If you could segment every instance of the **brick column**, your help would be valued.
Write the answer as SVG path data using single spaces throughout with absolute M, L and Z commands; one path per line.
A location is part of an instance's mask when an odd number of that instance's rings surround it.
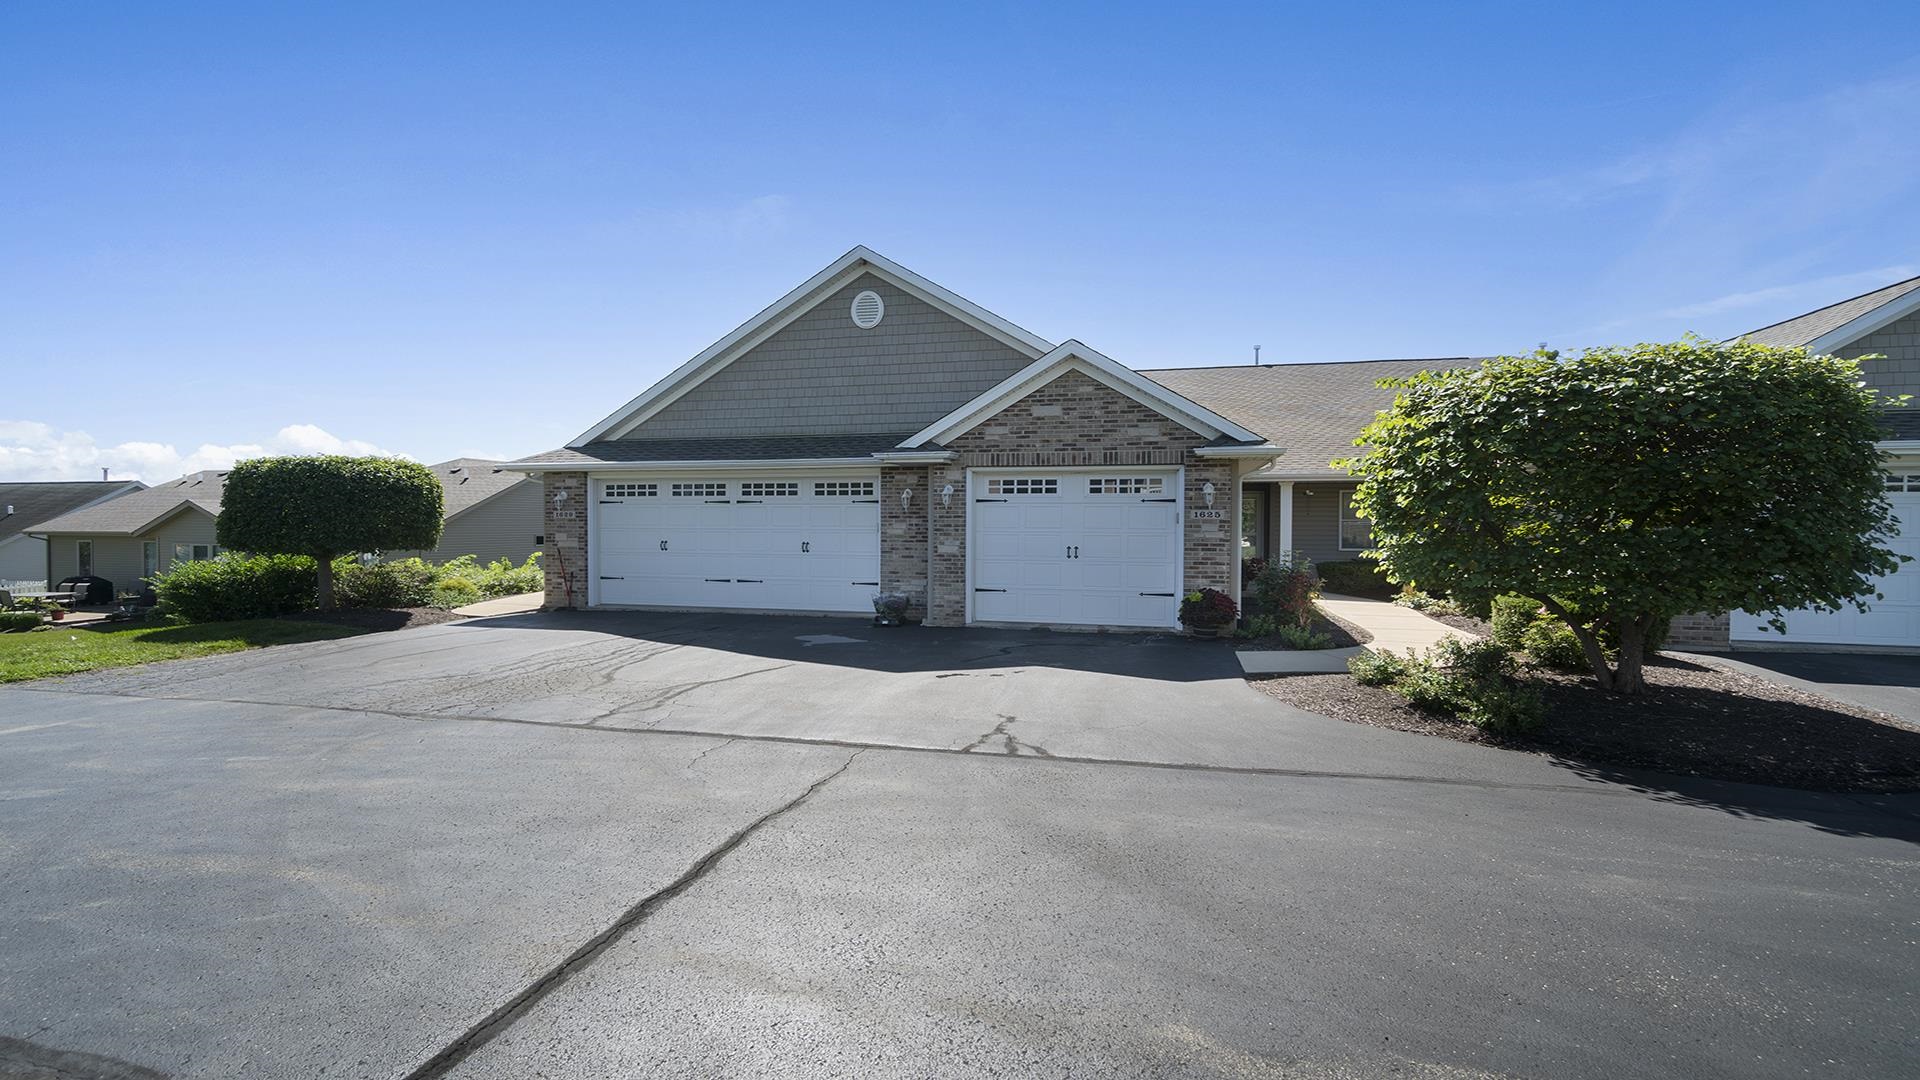
M 928 502 L 930 536 L 932 552 L 929 573 L 930 593 L 926 623 L 931 626 L 960 626 L 966 623 L 966 569 L 965 524 L 968 511 L 967 470 L 963 464 L 950 463 L 932 467 L 928 472 L 928 485 L 932 496 Z M 937 494 L 949 484 L 954 488 L 952 498 L 943 507 Z
M 1671 622 L 1666 646 L 1679 649 L 1701 649 L 1713 651 L 1727 651 L 1730 647 L 1730 615 L 1723 613 L 1718 615 L 1690 614 L 1677 617 Z
M 544 478 L 543 514 L 545 541 L 542 560 L 545 579 L 545 610 L 588 606 L 587 583 L 587 525 L 588 483 L 585 473 L 545 473 Z M 555 495 L 565 493 L 567 497 L 556 504 Z
M 1211 587 L 1233 595 L 1236 591 L 1239 522 L 1235 492 L 1236 488 L 1232 462 L 1195 458 L 1190 455 L 1186 464 L 1184 543 L 1184 592 Z M 1204 491 L 1208 482 L 1214 486 L 1213 509 L 1224 511 L 1226 516 L 1219 520 L 1195 520 L 1191 511 L 1207 508 Z
M 882 467 L 880 478 L 881 555 L 880 576 L 882 591 L 906 593 L 911 599 L 909 614 L 911 618 L 926 619 L 928 584 L 928 541 L 930 517 L 929 504 L 935 498 L 928 485 L 928 470 L 924 467 Z M 903 503 L 901 494 L 911 492 L 911 498 Z

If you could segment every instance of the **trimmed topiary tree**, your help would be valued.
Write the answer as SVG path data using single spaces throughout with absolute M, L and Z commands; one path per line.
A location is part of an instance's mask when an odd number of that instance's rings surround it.
M 1884 546 L 1896 528 L 1884 491 L 1876 392 L 1862 387 L 1856 362 L 1755 344 L 1718 344 L 1690 337 L 1674 343 L 1497 358 L 1474 368 L 1382 381 L 1399 396 L 1362 434 L 1363 455 L 1344 464 L 1360 479 L 1355 508 L 1371 520 L 1379 559 L 1392 576 L 1481 605 L 1509 592 L 1534 601 L 1568 625 L 1600 685 L 1629 694 L 1642 690 L 1645 645 L 1676 614 L 1740 610 L 1771 614 L 1778 630 L 1783 610 L 1863 605 L 1874 577 L 1891 573 L 1902 559 Z
M 292 456 L 254 459 L 237 464 L 228 474 L 217 524 L 218 543 L 227 548 L 257 554 L 311 555 L 317 563 L 317 604 L 322 611 L 333 608 L 333 559 L 341 555 L 390 550 L 425 550 L 437 546 L 443 522 L 443 490 L 431 470 L 417 463 L 398 459 L 331 456 Z

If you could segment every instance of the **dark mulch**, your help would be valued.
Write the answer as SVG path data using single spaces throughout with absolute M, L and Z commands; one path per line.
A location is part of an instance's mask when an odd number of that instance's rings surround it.
M 1317 609 L 1311 627 L 1315 632 L 1326 634 L 1334 642 L 1329 648 L 1345 648 L 1364 644 L 1372 640 L 1372 634 L 1356 624 L 1335 617 Z M 1235 647 L 1240 649 L 1277 650 L 1287 650 L 1292 648 L 1276 636 L 1254 639 L 1234 639 Z
M 1920 790 L 1920 729 L 1890 716 L 1715 667 L 1662 658 L 1646 669 L 1647 693 L 1632 698 L 1601 690 L 1588 678 L 1545 672 L 1533 673 L 1547 703 L 1547 720 L 1539 731 L 1520 738 L 1494 738 L 1463 722 L 1417 710 L 1390 689 L 1361 686 L 1346 674 L 1250 679 L 1258 689 L 1297 707 L 1340 720 L 1556 756 L 1572 762 L 1630 767 L 1733 781 L 1835 792 L 1888 792 Z
M 374 631 L 387 631 L 459 621 L 463 618 L 449 610 L 429 607 L 393 609 L 342 608 L 329 612 L 312 611 L 285 616 L 289 619 L 325 623 Z
M 1491 637 L 1491 626 L 1489 622 L 1467 614 L 1441 614 L 1427 611 L 1428 616 L 1451 627 L 1483 637 Z

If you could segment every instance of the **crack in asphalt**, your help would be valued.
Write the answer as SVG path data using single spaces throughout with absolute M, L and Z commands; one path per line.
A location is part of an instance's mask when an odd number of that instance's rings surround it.
M 747 742 L 969 757 L 978 760 L 1148 769 L 1229 775 L 1398 782 L 1493 790 L 1546 791 L 1566 794 L 1638 799 L 1644 796 L 1629 789 L 1545 783 L 1510 782 L 1435 776 L 1251 766 L 1237 766 L 1056 754 L 1041 757 L 1024 755 L 983 755 L 948 746 L 921 746 L 856 740 L 654 727 L 597 727 L 582 723 L 442 712 L 437 713 L 338 705 L 296 704 L 278 701 L 162 695 L 14 685 L 0 689 L 28 693 L 118 697 L 133 700 L 198 702 L 384 716 L 426 723 L 441 722 L 490 723 L 580 731 L 604 735 L 727 738 Z M 1862 804 L 1863 816 L 1901 816 Z
M 1010 732 L 1009 728 L 1017 721 L 1017 717 L 1006 714 L 996 714 L 1000 721 L 995 727 L 960 749 L 960 753 L 967 753 L 983 746 L 994 738 L 1003 739 L 1003 755 L 1017 755 L 1024 749 L 1040 757 L 1055 758 L 1053 754 L 1037 744 L 1024 743 Z
M 678 878 L 636 902 L 606 927 L 407 1074 L 402 1080 L 428 1080 L 441 1076 L 510 1027 L 534 1005 L 588 965 L 654 913 L 705 877 L 725 858 L 759 830 L 804 804 L 825 786 L 846 773 L 865 750 L 860 749 L 793 798 L 756 819 L 691 864 Z
M 707 756 L 712 753 L 736 742 L 738 737 L 729 737 L 720 742 L 703 750 L 692 758 L 684 768 L 690 770 Z

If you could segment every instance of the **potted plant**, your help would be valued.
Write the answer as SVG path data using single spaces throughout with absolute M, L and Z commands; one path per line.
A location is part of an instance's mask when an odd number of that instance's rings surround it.
M 1194 637 L 1216 638 L 1238 618 L 1238 610 L 1232 598 L 1221 590 L 1205 588 L 1185 595 L 1179 610 L 1179 620 Z
M 904 626 L 911 599 L 905 593 L 881 593 L 875 595 L 872 601 L 875 612 L 874 624 L 881 626 Z

